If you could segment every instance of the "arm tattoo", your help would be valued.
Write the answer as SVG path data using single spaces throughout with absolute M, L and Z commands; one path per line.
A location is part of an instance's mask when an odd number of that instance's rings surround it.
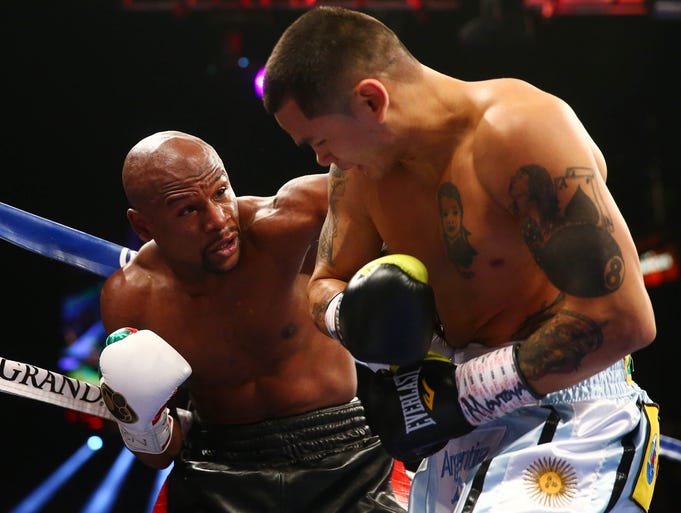
M 530 315 L 523 321 L 510 338 L 510 340 L 524 340 L 527 338 L 549 319 L 556 315 L 563 303 L 565 298 L 564 293 L 560 292 L 554 301 L 553 301 L 548 305 L 544 304 L 538 311 Z
M 312 307 L 312 311 L 313 319 L 316 325 L 321 329 L 325 329 L 325 316 L 326 308 L 328 305 L 328 301 L 326 302 L 318 302 L 314 303 Z
M 327 218 L 322 227 L 318 244 L 317 261 L 324 261 L 332 263 L 332 241 L 335 229 L 333 225 L 334 223 L 328 215 Z
M 344 175 L 344 172 L 332 165 L 330 173 L 330 182 L 329 205 L 328 213 L 320 234 L 317 259 L 319 261 L 324 261 L 330 264 L 333 264 L 333 241 L 337 235 L 337 212 L 336 208 L 338 200 L 345 193 L 345 184 L 347 180 Z
M 475 275 L 470 269 L 474 258 L 478 253 L 468 241 L 469 232 L 463 224 L 463 204 L 457 187 L 452 182 L 444 182 L 438 187 L 438 202 L 443 240 L 449 259 L 454 262 L 458 271 L 463 278 L 470 279 Z
M 615 291 L 621 286 L 624 278 L 624 262 L 620 248 L 611 234 L 614 230 L 612 220 L 604 207 L 594 170 L 587 168 L 568 168 L 564 176 L 557 178 L 554 182 L 546 169 L 537 165 L 528 165 L 520 168 L 512 178 L 509 187 L 511 199 L 510 210 L 522 218 L 522 235 L 536 262 L 555 286 L 563 292 L 579 297 L 599 297 Z
M 526 340 L 519 348 L 518 361 L 522 375 L 529 380 L 535 380 L 552 373 L 569 373 L 577 370 L 585 356 L 601 347 L 603 340 L 602 328 L 606 323 L 599 324 L 585 315 L 565 309 L 559 311 L 556 315 Z

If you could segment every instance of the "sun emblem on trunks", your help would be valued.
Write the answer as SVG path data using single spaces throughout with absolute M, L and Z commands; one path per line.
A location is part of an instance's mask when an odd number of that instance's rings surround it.
M 570 503 L 576 493 L 577 479 L 575 470 L 570 464 L 563 460 L 551 457 L 552 458 L 542 458 L 532 463 L 523 473 L 523 480 L 530 497 L 543 506 L 552 507 L 563 507 Z

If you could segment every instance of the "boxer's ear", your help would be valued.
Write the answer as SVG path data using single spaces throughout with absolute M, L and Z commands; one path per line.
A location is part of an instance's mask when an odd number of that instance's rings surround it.
M 153 239 L 147 223 L 143 215 L 139 211 L 132 208 L 127 209 L 127 217 L 130 224 L 132 228 L 140 239 L 141 241 L 145 243 Z
M 380 124 L 384 120 L 389 104 L 389 95 L 387 90 L 383 83 L 376 79 L 364 79 L 357 83 L 355 87 L 355 96 L 359 101 L 360 113 L 368 113 L 376 119 Z

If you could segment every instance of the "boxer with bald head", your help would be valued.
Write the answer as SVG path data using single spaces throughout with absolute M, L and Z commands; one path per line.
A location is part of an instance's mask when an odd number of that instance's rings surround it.
M 353 357 L 336 341 L 319 332 L 309 315 L 306 288 L 327 206 L 327 174 L 309 174 L 290 180 L 271 197 L 237 196 L 220 157 L 207 142 L 186 133 L 170 131 L 153 134 L 132 147 L 125 160 L 121 179 L 130 205 L 127 215 L 132 228 L 144 243 L 135 259 L 107 279 L 101 294 L 102 319 L 108 334 L 128 326 L 134 330 L 111 337 L 101 356 L 100 366 L 106 385 L 114 391 L 125 389 L 127 405 L 145 424 L 125 418 L 120 423 L 125 443 L 145 464 L 162 469 L 174 461 L 167 488 L 168 512 L 264 512 L 268 511 L 325 512 L 404 512 L 394 497 L 390 483 L 393 461 L 367 426 L 361 404 L 354 398 L 357 385 Z M 184 379 L 192 421 L 174 419 L 173 405 L 181 393 L 164 406 Z

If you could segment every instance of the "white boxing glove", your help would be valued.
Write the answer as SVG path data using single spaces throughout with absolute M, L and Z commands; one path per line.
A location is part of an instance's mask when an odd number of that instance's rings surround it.
M 192 373 L 191 367 L 183 357 L 163 339 L 150 330 L 137 330 L 133 328 L 122 328 L 107 336 L 106 345 L 100 354 L 99 363 L 101 392 L 106 405 L 117 420 L 124 443 L 131 451 L 155 454 L 162 454 L 170 443 L 173 427 L 173 418 L 169 414 L 168 403 L 179 387 Z

